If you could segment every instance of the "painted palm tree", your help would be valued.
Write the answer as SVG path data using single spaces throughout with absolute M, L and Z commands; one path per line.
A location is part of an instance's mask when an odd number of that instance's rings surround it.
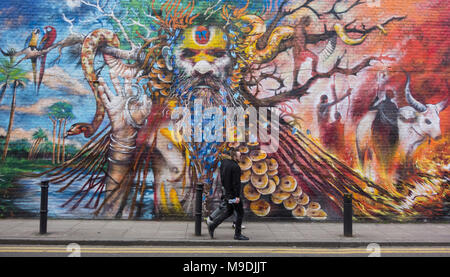
M 49 118 L 52 122 L 53 131 L 52 134 L 52 163 L 55 164 L 56 162 L 56 135 L 58 119 L 59 119 L 60 115 L 59 109 L 57 103 L 56 103 L 49 107 L 49 110 L 48 114 Z
M 15 110 L 16 104 L 16 99 L 17 89 L 19 88 L 24 89 L 27 80 L 26 76 L 26 72 L 15 64 L 15 59 L 13 55 L 8 58 L 0 60 L 0 80 L 3 80 L 4 84 L 5 92 L 8 85 L 10 81 L 12 84 L 13 94 L 11 104 L 9 123 L 5 141 L 4 149 L 2 157 L 3 162 L 7 156 L 9 143 L 14 121 Z
M 74 118 L 72 111 L 72 105 L 68 103 L 64 102 L 58 102 L 49 107 L 49 114 L 48 112 L 49 117 L 52 122 L 53 126 L 53 157 L 52 159 L 53 163 L 59 163 L 64 161 L 64 157 L 65 147 L 64 148 L 65 140 L 64 135 L 67 121 Z M 63 142 L 62 145 L 62 152 L 61 149 L 61 138 Z M 57 142 L 55 141 L 57 137 Z M 55 134 L 58 133 L 58 135 Z
M 75 117 L 72 111 L 72 107 L 73 108 L 71 104 L 63 102 L 62 108 L 62 112 L 63 128 L 61 135 L 62 137 L 62 147 L 61 158 L 61 162 L 64 162 L 65 160 L 65 141 L 66 135 L 65 137 L 66 129 L 66 125 L 68 121 L 74 119 Z
M 4 96 L 6 92 L 6 88 L 7 88 L 9 84 L 8 83 L 9 80 L 7 78 L 3 79 L 3 75 L 1 78 L 2 78 L 0 86 L 0 104 L 2 103 Z
M 14 59 L 13 54 L 14 56 L 15 51 L 14 49 L 10 49 L 6 52 L 9 56 L 9 58 L 4 58 L 0 60 L 0 104 L 1 104 L 6 93 L 7 88 L 10 84 L 10 77 L 12 70 L 14 66 Z
M 38 154 L 40 150 L 41 143 L 44 141 L 47 141 L 48 139 L 46 132 L 41 128 L 39 128 L 39 130 L 34 133 L 33 136 L 33 143 L 29 153 L 28 159 L 35 159 Z

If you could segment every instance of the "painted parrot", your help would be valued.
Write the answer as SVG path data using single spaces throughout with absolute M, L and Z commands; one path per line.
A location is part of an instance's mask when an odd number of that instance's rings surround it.
M 43 50 L 47 49 L 51 46 L 52 46 L 54 42 L 56 39 L 57 33 L 55 28 L 51 26 L 45 26 L 44 29 L 44 35 L 39 44 L 38 49 L 39 50 Z M 41 58 L 41 63 L 39 75 L 39 78 L 36 92 L 38 93 L 44 74 L 45 68 L 46 58 L 47 54 L 44 54 Z
M 28 36 L 24 46 L 25 48 L 29 48 L 32 50 L 37 50 L 38 42 L 41 31 L 39 28 L 35 28 L 29 36 Z M 36 66 L 37 58 L 33 58 L 31 59 L 33 71 L 34 84 L 36 88 Z

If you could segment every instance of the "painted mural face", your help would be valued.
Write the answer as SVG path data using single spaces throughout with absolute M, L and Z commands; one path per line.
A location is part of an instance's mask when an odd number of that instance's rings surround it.
M 42 25 L 23 22 L 14 27 L 0 18 L 2 37 L 23 38 L 22 42 L 0 39 L 0 48 L 3 58 L 0 64 L 0 138 L 3 164 L 0 168 L 0 195 L 8 195 L 8 200 L 0 198 L 0 216 L 33 215 L 32 206 L 38 210 L 36 183 L 43 179 L 50 180 L 55 217 L 157 218 L 193 216 L 196 183 L 204 183 L 205 214 L 214 209 L 221 192 L 217 171 L 222 150 L 236 149 L 241 155 L 240 160 L 243 204 L 249 217 L 290 218 L 301 220 L 333 220 L 342 218 L 344 193 L 353 193 L 355 217 L 378 220 L 408 220 L 445 217 L 449 210 L 448 163 L 449 120 L 448 114 L 448 68 L 442 56 L 449 45 L 440 35 L 448 17 L 440 11 L 441 2 L 417 1 L 405 4 L 405 14 L 398 15 L 398 1 L 383 1 L 383 7 L 376 9 L 360 1 L 258 1 L 139 1 L 105 1 L 104 9 L 95 9 L 95 3 L 68 6 L 63 0 L 46 15 L 29 13 L 41 19 Z M 202 110 L 214 107 L 233 107 L 249 111 L 267 107 L 277 107 L 281 118 L 278 126 L 279 144 L 278 150 L 269 154 L 263 147 L 267 135 L 259 133 L 255 141 L 224 142 L 186 141 L 172 118 L 177 107 L 192 107 L 198 99 Z M 443 25 L 432 30 L 423 20 L 424 14 L 440 15 L 433 19 Z M 262 123 L 260 115 L 244 119 L 245 130 Z M 31 180 L 17 173 L 33 172 Z M 61 19 L 47 23 L 48 15 L 58 19 L 61 12 Z M 200 137 L 209 126 L 200 124 Z M 0 7 L 9 14 L 15 7 Z M 113 15 L 128 14 L 121 19 Z
M 225 104 L 224 98 L 229 98 L 231 89 L 226 83 L 233 62 L 227 50 L 227 43 L 224 38 L 225 34 L 219 27 L 213 26 L 194 26 L 185 30 L 182 35 L 183 39 L 179 39 L 174 47 L 174 51 L 175 67 L 178 71 L 177 78 L 187 79 L 187 82 L 180 82 L 171 88 L 172 94 L 178 97 L 182 97 L 187 94 L 188 102 L 192 104 L 193 100 L 197 98 L 202 98 L 205 106 L 221 105 Z M 166 57 L 166 63 L 168 62 Z
M 209 75 L 216 77 L 221 81 L 225 81 L 226 77 L 229 72 L 232 62 L 227 49 L 227 44 L 224 38 L 225 35 L 220 28 L 213 26 L 208 27 L 202 26 L 194 26 L 184 31 L 184 39 L 175 46 L 175 59 L 177 67 L 190 77 L 194 76 Z

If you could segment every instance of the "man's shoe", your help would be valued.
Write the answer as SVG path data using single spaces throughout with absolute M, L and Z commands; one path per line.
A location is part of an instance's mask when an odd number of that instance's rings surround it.
M 206 219 L 207 226 L 208 225 L 209 225 L 213 223 L 214 222 L 210 219 L 209 215 Z
M 232 227 L 234 230 L 236 226 L 234 222 L 232 223 Z M 245 225 L 241 225 L 241 229 L 245 229 L 247 227 Z
M 241 234 L 242 235 L 235 235 L 234 238 L 236 240 L 249 240 L 249 238 Z
M 214 227 L 213 229 L 211 224 L 208 224 L 208 231 L 211 239 L 215 238 L 214 237 Z

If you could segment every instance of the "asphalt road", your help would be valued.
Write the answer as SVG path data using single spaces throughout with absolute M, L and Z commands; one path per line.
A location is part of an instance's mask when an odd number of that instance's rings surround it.
M 161 246 L 155 247 L 119 246 L 94 246 L 70 244 L 66 246 L 60 245 L 51 246 L 43 245 L 0 245 L 0 257 L 450 257 L 450 247 L 380 247 L 375 244 L 359 248 L 308 248 L 286 247 L 191 247 L 165 247 Z

